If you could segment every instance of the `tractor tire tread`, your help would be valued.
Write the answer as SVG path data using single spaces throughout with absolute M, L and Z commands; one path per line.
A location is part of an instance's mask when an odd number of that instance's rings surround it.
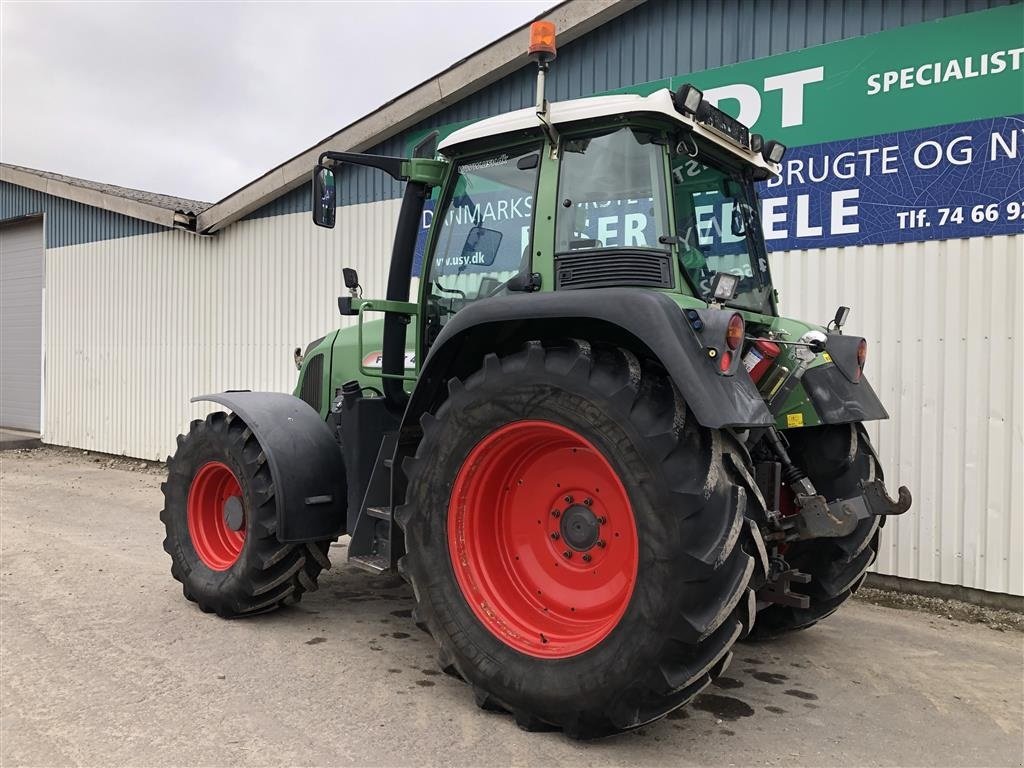
M 183 584 L 183 595 L 206 613 L 214 613 L 224 618 L 246 617 L 276 609 L 289 602 L 297 602 L 305 592 L 314 590 L 321 571 L 329 566 L 328 541 L 284 545 L 276 539 L 276 509 L 273 485 L 269 469 L 255 435 L 236 413 L 214 412 L 202 420 L 192 421 L 186 435 L 178 435 L 176 453 L 168 457 L 166 482 L 161 487 L 165 502 L 160 517 L 166 532 L 162 547 L 171 558 L 171 576 Z M 212 571 L 200 561 L 189 539 L 187 519 L 187 499 L 192 477 L 201 465 L 213 459 L 227 463 L 239 479 L 246 497 L 249 526 L 243 551 L 238 561 L 225 572 Z
M 502 357 L 488 353 L 477 373 L 448 387 L 449 399 L 420 419 L 423 435 L 415 456 L 402 462 L 411 492 L 394 517 L 405 533 L 408 553 L 399 561 L 399 573 L 412 585 L 416 602 L 415 619 L 439 644 L 439 665 L 469 682 L 479 707 L 511 713 L 520 729 L 563 730 L 569 737 L 587 739 L 635 729 L 660 718 L 689 701 L 725 670 L 734 643 L 753 629 L 755 603 L 751 584 L 763 583 L 767 561 L 759 527 L 748 523 L 763 514 L 763 500 L 750 471 L 747 451 L 732 433 L 701 428 L 692 417 L 680 392 L 656 362 L 642 360 L 627 350 L 572 338 L 555 346 L 530 341 L 520 351 Z M 485 628 L 451 619 L 453 596 L 451 584 L 432 574 L 424 548 L 433 545 L 427 532 L 430 516 L 447 514 L 422 488 L 435 478 L 438 449 L 451 430 L 440 427 L 472 405 L 499 394 L 508 381 L 556 381 L 575 392 L 592 392 L 618 423 L 631 423 L 643 440 L 636 444 L 651 465 L 660 464 L 666 496 L 675 502 L 666 508 L 679 511 L 672 524 L 686 533 L 677 557 L 669 558 L 683 582 L 694 588 L 680 591 L 674 618 L 663 630 L 661 660 L 606 701 L 580 703 L 577 708 L 534 707 L 523 677 L 503 668 L 471 641 Z

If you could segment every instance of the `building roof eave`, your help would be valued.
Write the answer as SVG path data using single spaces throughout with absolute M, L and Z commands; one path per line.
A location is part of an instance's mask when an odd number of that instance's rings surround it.
M 522 67 L 529 61 L 521 34 L 524 25 L 460 61 L 256 179 L 199 214 L 196 229 L 203 233 L 213 233 L 244 217 L 306 181 L 320 154 L 325 151 L 365 151 Z M 645 0 L 567 0 L 539 17 L 556 23 L 561 46 L 572 41 L 645 2 Z
M 186 214 L 194 223 L 194 216 L 183 212 L 177 212 L 173 208 L 160 206 L 65 181 L 27 169 L 0 164 L 0 181 L 6 182 L 19 186 L 93 207 L 171 228 L 182 228 L 181 217 Z

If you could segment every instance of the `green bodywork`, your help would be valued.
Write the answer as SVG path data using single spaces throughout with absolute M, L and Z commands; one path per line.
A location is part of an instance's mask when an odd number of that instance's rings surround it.
M 383 320 L 363 320 L 363 311 L 369 317 L 370 309 L 364 309 L 355 325 L 330 333 L 306 351 L 294 394 L 300 396 L 309 362 L 315 355 L 324 354 L 324 372 L 321 397 L 321 416 L 326 419 L 331 402 L 345 382 L 356 380 L 361 386 L 380 390 L 382 376 L 380 371 L 362 364 L 367 357 L 379 355 L 382 349 Z M 822 423 L 802 384 L 798 384 L 779 411 L 775 425 L 781 429 L 815 426 Z M 823 327 L 784 317 L 763 315 L 740 309 L 749 327 L 756 325 L 788 340 L 794 340 L 811 330 L 825 331 Z M 412 366 L 407 365 L 405 389 L 411 392 L 418 371 L 419 355 L 408 343 L 407 360 L 411 358 Z M 706 303 L 695 297 L 674 292 L 671 296 L 682 309 L 707 307 Z M 784 366 L 792 370 L 796 363 L 791 346 L 784 346 L 775 366 Z M 806 370 L 830 363 L 824 352 L 806 365 Z M 418 339 L 417 324 L 414 316 L 407 331 L 407 340 Z M 379 307 L 388 302 L 365 302 Z M 407 304 L 411 309 L 417 305 Z
M 355 324 L 329 334 L 306 350 L 295 391 L 300 396 L 311 360 L 318 355 L 324 355 L 320 413 L 325 419 L 344 382 L 356 380 L 364 387 L 380 390 L 382 382 L 381 369 L 371 361 L 382 350 L 383 322 L 379 313 L 386 311 L 400 312 L 411 318 L 407 334 L 407 364 L 404 378 L 406 391 L 411 391 L 416 381 L 419 363 L 424 356 L 424 339 L 418 328 L 430 295 L 430 279 L 420 279 L 420 298 L 416 303 L 353 299 L 353 308 L 359 311 Z M 555 284 L 554 272 L 556 231 L 555 213 L 559 202 L 559 156 L 548 141 L 538 138 L 533 141 L 540 150 L 540 167 L 533 207 L 531 251 L 532 271 L 541 275 L 541 291 L 552 291 Z M 824 327 L 777 315 L 777 292 L 772 291 L 769 303 L 772 314 L 758 313 L 742 307 L 729 305 L 744 316 L 748 332 L 764 337 L 769 330 L 777 340 L 795 341 L 811 330 L 824 331 Z M 793 390 L 777 413 L 777 426 L 781 429 L 814 426 L 822 422 L 801 382 Z M 441 200 L 455 176 L 454 169 L 459 159 L 457 155 L 448 160 L 411 159 L 403 169 L 407 176 L 441 188 Z M 664 291 L 683 309 L 708 307 L 708 303 L 697 294 L 681 266 L 687 256 L 677 244 L 672 246 L 673 289 L 636 289 Z M 588 132 L 605 127 L 632 127 L 666 130 L 665 123 L 645 116 L 625 116 L 612 121 L 595 122 L 585 127 Z M 425 270 L 434 251 L 440 227 L 436 216 L 428 235 L 423 262 Z M 783 345 L 775 369 L 786 365 L 791 371 L 796 363 L 793 346 Z M 524 146 L 524 139 L 519 138 L 513 143 L 496 138 L 488 147 L 488 152 Z M 804 371 L 831 362 L 826 353 L 820 353 L 804 365 Z M 669 190 L 672 184 L 670 155 L 667 150 L 664 154 L 664 174 Z M 673 195 L 668 193 L 669 213 L 674 226 Z

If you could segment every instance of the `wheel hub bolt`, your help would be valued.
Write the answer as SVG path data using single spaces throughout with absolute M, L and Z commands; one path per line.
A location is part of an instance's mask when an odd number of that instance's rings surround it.
M 571 551 L 567 550 L 566 550 L 562 552 L 564 559 L 571 559 L 572 555 Z
M 596 542 L 596 546 L 600 548 L 605 548 L 606 544 L 604 540 L 598 539 Z
M 590 554 L 585 552 L 582 556 L 582 560 L 585 562 L 590 562 L 592 558 Z
M 592 505 L 593 503 L 593 499 L 589 497 L 588 497 L 584 499 L 583 504 L 588 507 Z
M 556 518 L 556 519 L 560 517 L 561 513 L 559 509 L 553 509 L 551 512 L 552 517 Z
M 564 498 L 564 502 L 568 504 L 572 504 L 573 502 L 573 497 L 570 495 L 566 495 Z
M 558 532 L 551 532 L 550 537 L 553 540 L 557 540 L 561 537 L 560 536 Z
M 607 520 L 604 516 L 597 517 L 597 521 L 599 525 L 603 525 L 606 524 Z

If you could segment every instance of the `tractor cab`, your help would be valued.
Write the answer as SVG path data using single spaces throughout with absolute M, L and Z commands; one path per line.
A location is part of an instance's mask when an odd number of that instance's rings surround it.
M 718 272 L 738 277 L 728 306 L 770 316 L 776 311 L 753 182 L 771 177 L 785 148 L 773 141 L 766 149 L 761 138 L 703 100 L 695 87 L 685 86 L 676 93 L 660 90 L 648 96 L 626 95 L 603 96 L 546 105 L 542 120 L 534 107 L 488 119 L 456 131 L 439 144 L 439 153 L 451 166 L 433 214 L 424 287 L 428 314 L 424 332 L 427 349 L 452 314 L 479 299 L 540 290 L 563 291 L 606 287 L 633 287 L 660 290 L 697 300 L 694 305 L 707 305 Z

